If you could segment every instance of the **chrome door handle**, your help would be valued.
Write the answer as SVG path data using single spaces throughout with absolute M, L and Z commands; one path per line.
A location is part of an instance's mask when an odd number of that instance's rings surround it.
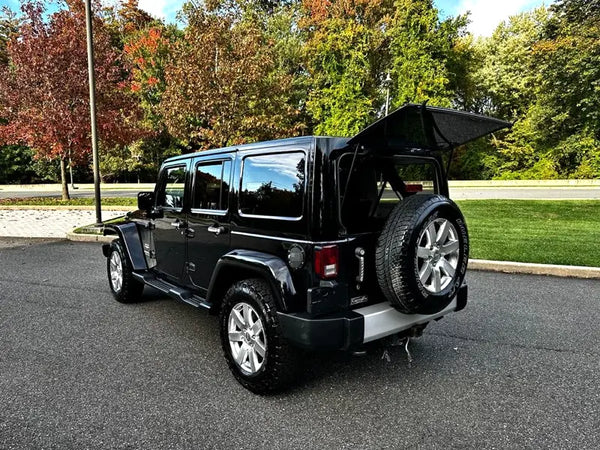
M 213 225 L 214 226 L 209 226 L 208 229 L 209 232 L 213 233 L 218 236 L 219 235 L 225 232 L 225 227 L 221 226 L 217 226 Z

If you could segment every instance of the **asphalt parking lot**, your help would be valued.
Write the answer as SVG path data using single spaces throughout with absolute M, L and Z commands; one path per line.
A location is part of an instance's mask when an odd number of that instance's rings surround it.
M 469 272 L 470 302 L 467 309 L 428 327 L 423 337 L 410 343 L 414 360 L 410 367 L 402 348 L 389 349 L 389 362 L 380 349 L 360 358 L 337 353 L 307 356 L 301 382 L 288 392 L 270 397 L 258 397 L 241 388 L 229 373 L 221 353 L 216 319 L 192 308 L 151 293 L 147 302 L 126 306 L 113 301 L 107 285 L 104 260 L 99 245 L 57 241 L 18 241 L 16 248 L 8 240 L 0 249 L 0 448 L 290 448 L 596 448 L 600 439 L 600 307 L 599 281 Z

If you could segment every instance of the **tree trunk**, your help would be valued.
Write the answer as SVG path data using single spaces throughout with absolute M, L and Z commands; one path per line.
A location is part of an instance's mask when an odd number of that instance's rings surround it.
M 62 187 L 62 200 L 70 200 L 70 198 L 66 174 L 66 159 L 65 157 L 61 157 L 60 162 L 61 181 Z

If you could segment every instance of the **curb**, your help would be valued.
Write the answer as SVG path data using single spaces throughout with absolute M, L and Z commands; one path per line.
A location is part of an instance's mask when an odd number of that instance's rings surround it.
M 92 242 L 109 243 L 117 237 L 113 235 L 103 236 L 105 235 L 81 234 L 77 234 L 72 232 L 68 232 L 66 236 L 67 240 L 78 242 Z
M 468 265 L 469 270 L 498 272 L 516 274 L 546 275 L 547 276 L 566 277 L 588 279 L 600 279 L 600 268 L 595 267 L 560 265 L 542 264 L 501 261 L 470 259 Z M 68 240 L 80 242 L 95 242 L 110 243 L 116 236 L 107 236 L 87 234 L 76 234 L 70 231 L 66 236 Z
M 567 277 L 590 279 L 600 279 L 600 268 L 596 267 L 577 266 L 544 264 L 483 260 L 469 259 L 468 269 L 473 270 L 488 271 L 519 274 L 548 275 L 548 276 Z

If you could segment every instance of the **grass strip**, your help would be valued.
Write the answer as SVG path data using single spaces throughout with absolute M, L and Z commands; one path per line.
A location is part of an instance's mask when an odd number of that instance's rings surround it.
M 73 233 L 80 234 L 103 235 L 103 226 L 98 226 L 91 224 L 92 225 L 87 225 L 79 227 L 73 230 Z M 114 225 L 118 224 L 125 223 L 127 220 L 126 216 L 120 216 L 115 218 L 103 221 L 103 225 Z
M 463 200 L 457 201 L 467 221 L 471 243 L 471 258 L 549 264 L 561 264 L 600 267 L 600 201 L 586 200 L 547 201 L 539 200 Z
M 600 267 L 600 201 L 590 200 L 566 200 L 562 201 L 526 200 L 462 200 L 457 201 L 466 219 L 471 243 L 470 257 L 478 259 Z M 112 203 L 115 205 L 134 206 L 136 199 L 122 198 L 104 199 L 118 202 L 129 201 L 131 203 Z M 94 232 L 93 226 L 80 227 L 77 232 Z M 73 199 L 77 201 L 93 201 L 93 199 Z M 115 217 L 115 223 L 124 219 Z M 95 232 L 101 234 L 101 230 L 96 227 Z
M 73 198 L 69 200 L 63 200 L 59 197 L 32 197 L 30 198 L 10 198 L 0 199 L 0 206 L 94 206 L 94 198 Z M 100 199 L 103 206 L 118 206 L 133 207 L 137 206 L 137 198 L 133 197 L 108 197 Z

